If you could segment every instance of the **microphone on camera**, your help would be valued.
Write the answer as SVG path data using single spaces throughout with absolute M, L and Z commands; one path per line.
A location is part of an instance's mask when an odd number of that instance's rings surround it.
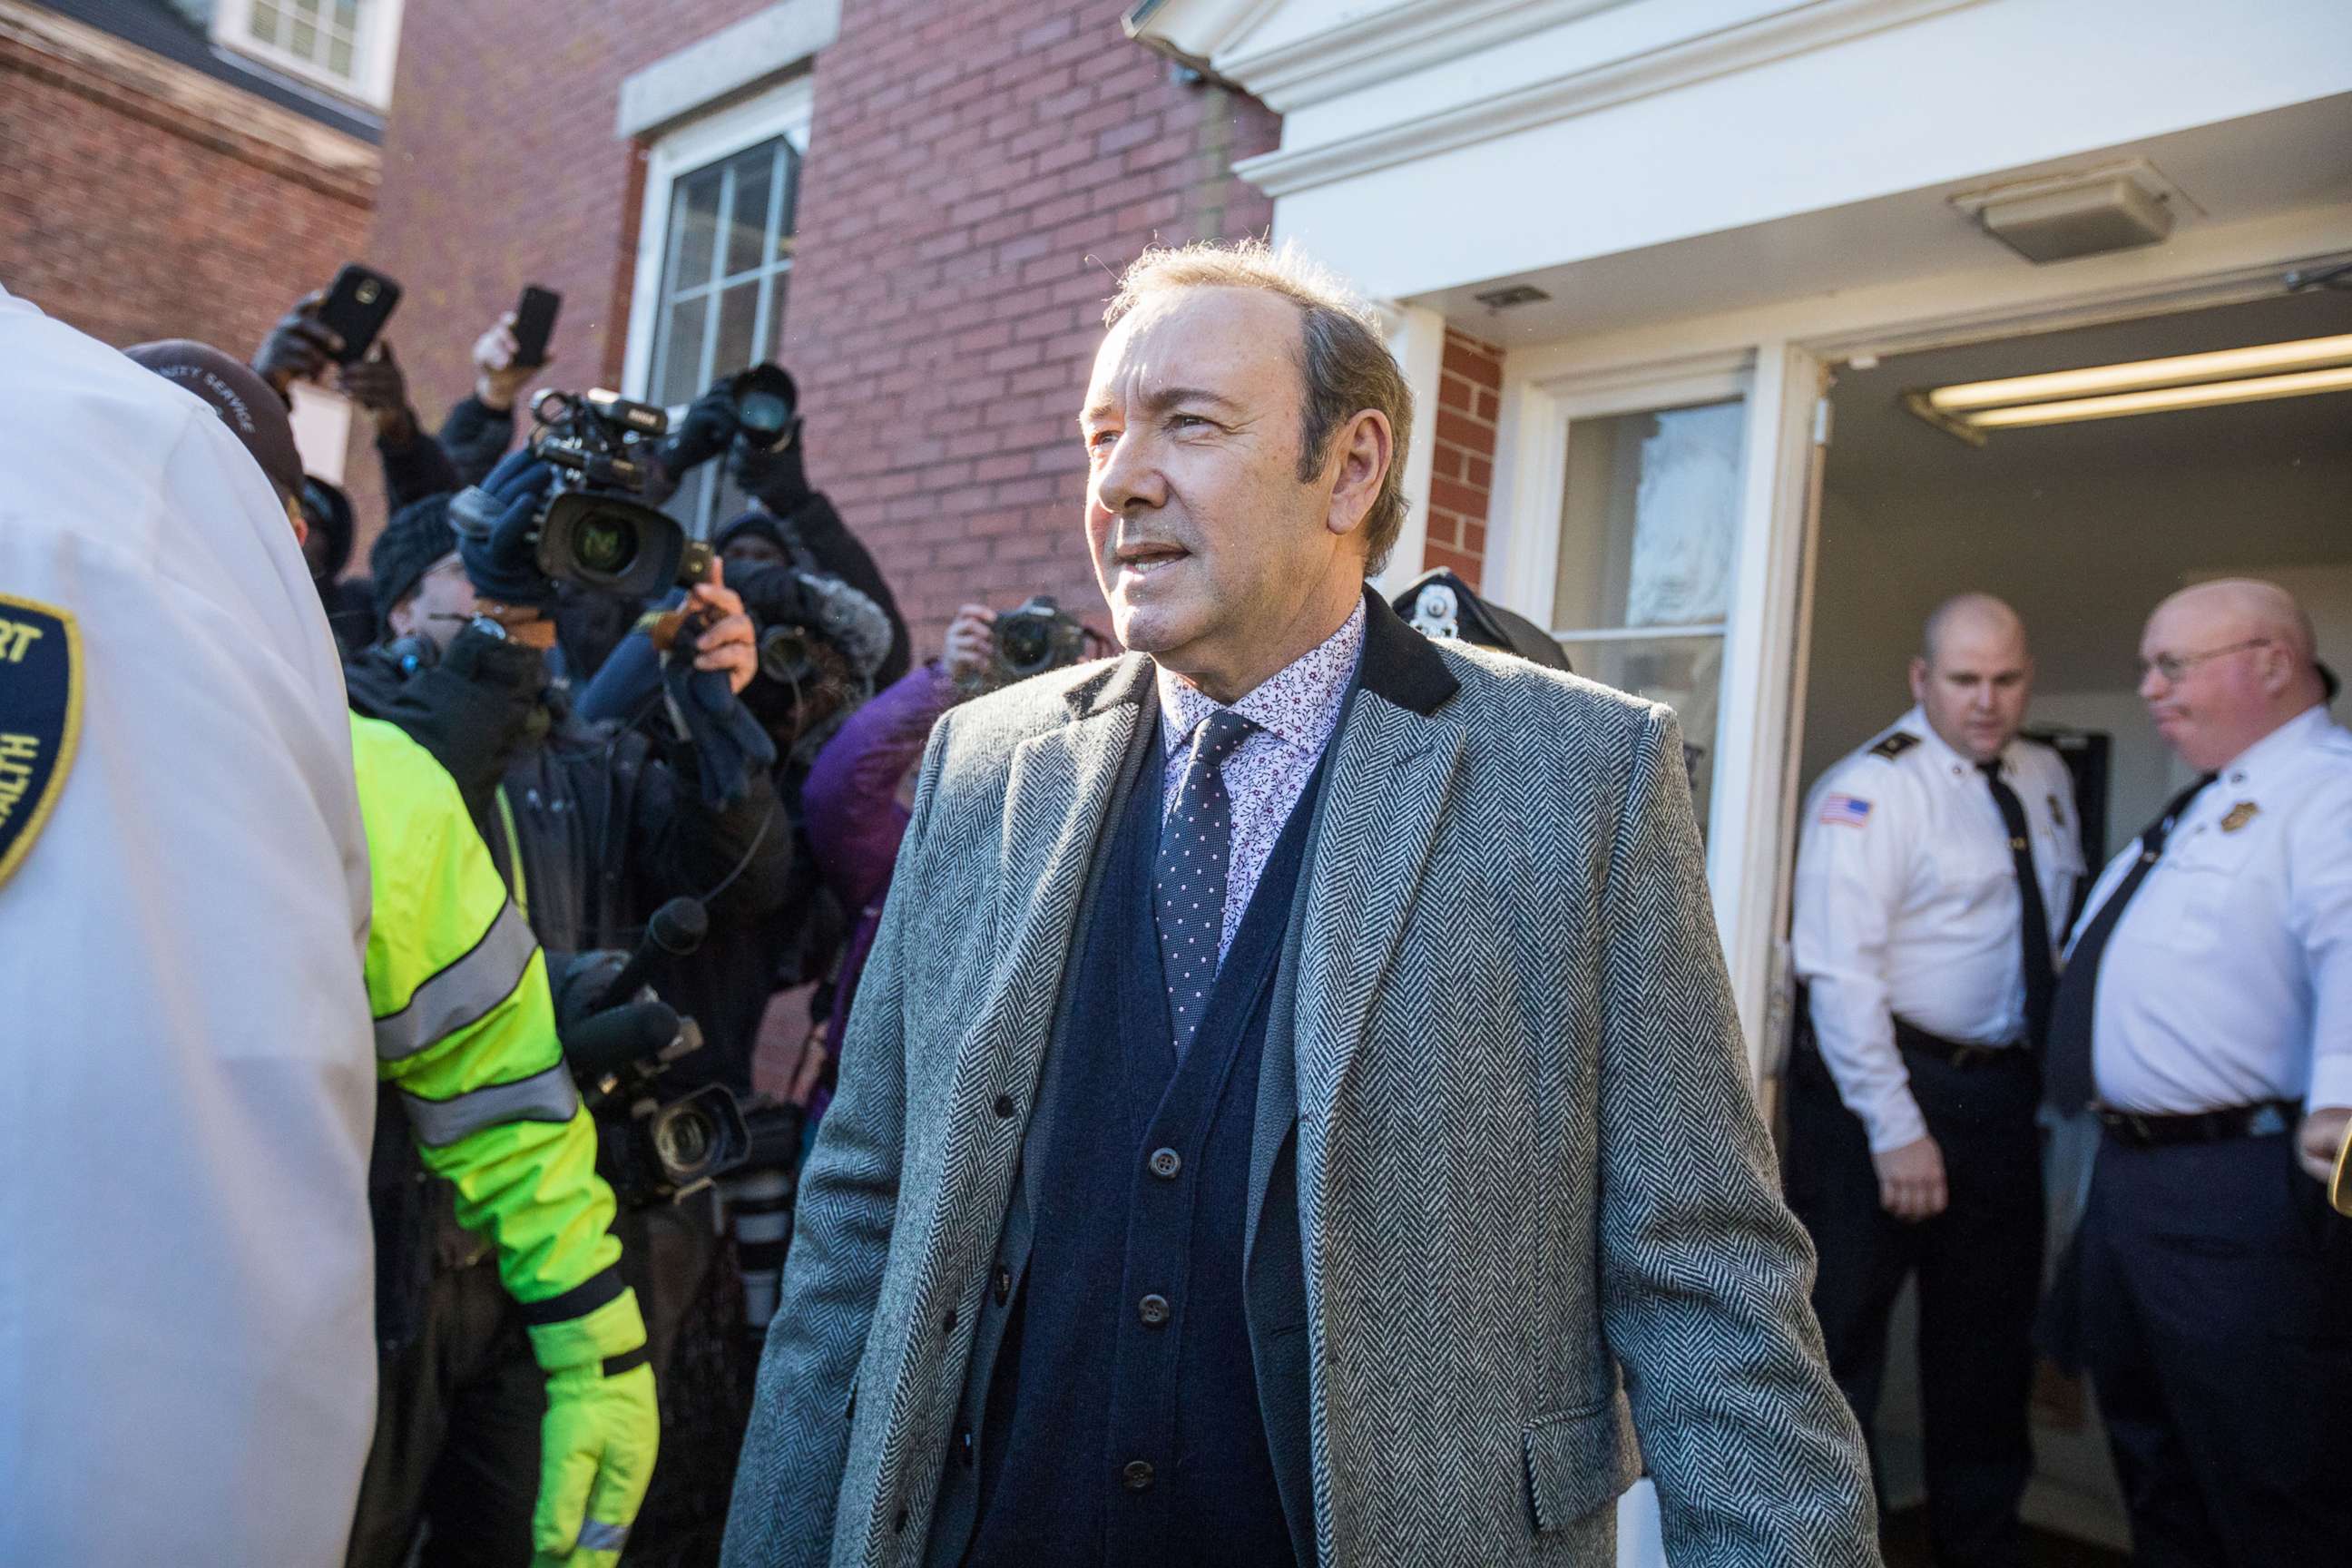
M 562 1036 L 561 1042 L 565 1059 L 578 1079 L 591 1084 L 665 1052 L 679 1036 L 681 1020 L 677 1011 L 659 1001 L 644 1001 L 611 1007 L 575 1025 Z
M 709 931 L 707 912 L 701 902 L 688 896 L 672 899 L 656 910 L 646 927 L 644 939 L 596 1003 L 599 1010 L 615 1008 L 633 995 L 657 958 L 665 954 L 674 957 L 687 956 L 698 949 Z

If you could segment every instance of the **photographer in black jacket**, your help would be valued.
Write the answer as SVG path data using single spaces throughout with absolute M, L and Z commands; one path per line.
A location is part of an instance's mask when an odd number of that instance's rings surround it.
M 827 499 L 810 486 L 804 466 L 803 423 L 793 378 L 780 367 L 765 363 L 747 372 L 721 377 L 689 406 L 661 452 L 661 463 L 671 485 L 693 467 L 725 453 L 728 475 L 758 504 L 721 527 L 711 542 L 732 569 L 750 564 L 778 564 L 839 579 L 871 600 L 887 616 L 893 633 L 889 647 L 874 685 L 889 685 L 910 666 L 908 631 L 877 565 Z
M 353 709 L 396 724 L 430 751 L 457 782 L 515 900 L 547 949 L 635 948 L 654 909 L 678 894 L 702 900 L 714 934 L 763 923 L 793 893 L 793 837 L 764 767 L 744 770 L 732 798 L 714 803 L 702 752 L 670 731 L 659 736 L 579 720 L 546 672 L 553 624 L 536 607 L 488 600 L 478 592 L 448 518 L 449 497 L 433 497 L 401 510 L 371 555 L 386 640 L 346 670 Z M 644 1307 L 657 1375 L 666 1367 L 679 1321 L 717 1250 L 707 1201 L 623 1214 L 624 1270 Z M 734 594 L 715 579 L 691 590 L 692 602 L 710 618 L 691 637 L 691 661 L 740 691 L 755 669 L 751 625 Z M 528 510 L 544 490 L 547 470 L 519 455 L 491 478 L 508 508 Z

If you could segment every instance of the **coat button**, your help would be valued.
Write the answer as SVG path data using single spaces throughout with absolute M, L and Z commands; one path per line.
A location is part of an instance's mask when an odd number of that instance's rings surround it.
M 968 1468 L 973 1465 L 975 1446 L 973 1435 L 970 1428 L 966 1427 L 960 1432 L 958 1438 L 958 1448 L 962 1464 Z
M 942 1331 L 952 1333 L 958 1322 L 958 1314 L 955 1310 L 951 1309 L 944 1314 L 942 1321 Z
M 1181 1157 L 1174 1149 L 1163 1147 L 1153 1152 L 1149 1157 L 1148 1167 L 1152 1174 L 1163 1180 L 1172 1180 L 1179 1174 L 1182 1167 Z
M 894 1533 L 903 1533 L 909 1521 L 909 1514 L 908 1510 L 902 1507 L 898 1510 L 894 1524 Z
M 993 1293 L 995 1302 L 1000 1308 L 1007 1304 L 1012 1283 L 1012 1277 L 1009 1268 L 1000 1266 L 995 1271 Z
M 1013 1114 L 1014 1103 L 1011 1096 L 1007 1094 L 1000 1094 L 995 1098 L 992 1108 L 995 1115 L 1000 1118 L 1009 1118 Z
M 1156 1328 L 1164 1325 L 1170 1318 L 1171 1307 L 1166 1298 L 1158 1294 L 1148 1294 L 1139 1301 L 1139 1316 L 1144 1326 Z
M 1153 1466 L 1140 1459 L 1129 1462 L 1122 1468 L 1122 1481 L 1126 1489 L 1133 1492 L 1141 1492 L 1149 1489 L 1154 1482 Z

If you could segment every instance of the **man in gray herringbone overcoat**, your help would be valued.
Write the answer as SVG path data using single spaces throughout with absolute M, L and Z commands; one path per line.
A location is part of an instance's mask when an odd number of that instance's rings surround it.
M 1676 723 L 1667 710 L 1509 657 L 1422 639 L 1363 587 L 1396 537 L 1411 399 L 1370 315 L 1307 262 L 1255 246 L 1148 254 L 1125 278 L 1083 412 L 1089 543 L 1127 657 L 1028 681 L 954 711 L 932 736 L 888 903 L 843 1048 L 841 1088 L 809 1163 L 727 1534 L 730 1568 L 1097 1564 L 1611 1564 L 1616 1498 L 1647 1468 L 1675 1564 L 1875 1564 L 1873 1500 L 1858 1430 L 1829 1375 L 1807 1298 L 1812 1258 L 1778 1195 L 1708 906 Z

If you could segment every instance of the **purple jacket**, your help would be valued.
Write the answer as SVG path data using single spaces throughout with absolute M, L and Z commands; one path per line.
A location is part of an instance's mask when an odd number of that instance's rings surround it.
M 935 721 L 958 700 L 958 690 L 937 659 L 914 668 L 859 709 L 821 749 L 803 786 L 803 828 L 818 871 L 845 908 L 857 913 L 837 982 L 828 1039 L 837 1054 L 855 990 L 875 932 L 909 813 L 898 798 L 898 785 L 919 760 Z

